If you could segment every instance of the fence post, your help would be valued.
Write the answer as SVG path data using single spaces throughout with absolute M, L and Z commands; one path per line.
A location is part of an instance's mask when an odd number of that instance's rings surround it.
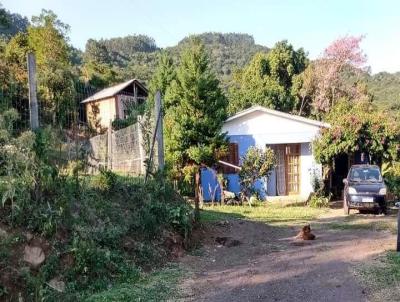
M 399 252 L 400 252 L 400 211 L 398 211 L 397 218 L 397 240 L 396 251 Z
M 158 168 L 159 170 L 163 170 L 164 166 L 164 152 L 163 131 L 163 119 L 162 104 L 161 95 L 160 91 L 157 91 L 155 97 L 155 107 L 156 129 L 157 150 L 158 160 Z
M 112 122 L 110 119 L 109 124 L 107 131 L 107 168 L 108 170 L 112 170 Z
M 145 163 L 146 157 L 146 153 L 143 145 L 144 143 L 142 127 L 141 123 L 143 118 L 143 116 L 138 116 L 137 130 L 138 138 L 139 149 L 140 161 L 140 174 L 143 174 L 143 176 L 146 172 L 146 167 Z
M 27 54 L 28 81 L 29 93 L 30 122 L 30 126 L 32 130 L 39 128 L 38 106 L 37 97 L 37 93 L 36 70 L 36 61 L 34 53 L 31 52 Z

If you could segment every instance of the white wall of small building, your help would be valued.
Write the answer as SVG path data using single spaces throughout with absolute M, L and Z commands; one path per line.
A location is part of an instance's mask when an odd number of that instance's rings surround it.
M 300 194 L 302 198 L 307 198 L 313 190 L 312 185 L 312 178 L 314 173 L 321 175 L 322 171 L 321 165 L 317 164 L 313 155 L 311 142 L 317 136 L 320 129 L 319 126 L 285 117 L 275 115 L 260 111 L 256 111 L 226 122 L 223 127 L 222 132 L 226 132 L 231 142 L 236 142 L 239 144 L 240 156 L 244 156 L 243 151 L 253 145 L 263 149 L 268 145 L 277 144 L 301 143 L 300 164 L 301 173 L 300 188 Z M 276 195 L 276 177 L 273 171 L 267 184 L 267 195 L 273 196 Z
M 317 163 L 312 153 L 312 147 L 311 143 L 301 143 L 301 148 L 300 162 L 301 174 L 300 195 L 305 198 L 308 198 L 309 194 L 313 191 L 312 181 L 313 183 L 313 177 L 316 176 L 320 178 L 322 177 L 322 165 Z
M 311 142 L 318 133 L 320 128 L 318 126 L 299 121 L 294 120 L 287 117 L 283 117 L 260 111 L 256 111 L 226 122 L 225 122 L 222 129 L 222 132 L 227 132 L 229 136 L 236 135 L 252 135 L 258 141 L 262 142 L 266 141 L 270 144 L 296 143 Z
M 97 122 L 101 127 L 107 128 L 110 124 L 110 121 L 113 121 L 116 117 L 116 112 L 115 97 L 111 97 L 106 99 L 90 102 L 86 104 L 86 109 L 88 122 L 94 129 Z M 92 114 L 93 107 L 96 107 L 99 113 L 95 115 Z

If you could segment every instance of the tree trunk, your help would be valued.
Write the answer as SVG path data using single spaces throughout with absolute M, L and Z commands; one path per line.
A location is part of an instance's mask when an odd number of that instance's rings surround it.
M 200 176 L 200 168 L 198 168 L 195 175 L 195 201 L 194 199 L 195 205 L 194 218 L 196 224 L 200 222 L 200 206 L 199 208 L 200 200 L 200 187 L 201 183 Z
M 300 108 L 298 115 L 301 116 L 303 112 L 303 110 L 305 106 L 305 101 L 306 97 L 302 97 L 301 99 L 301 103 Z

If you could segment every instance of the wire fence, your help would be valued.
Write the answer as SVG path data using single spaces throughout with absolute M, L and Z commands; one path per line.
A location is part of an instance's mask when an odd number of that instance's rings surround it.
M 97 173 L 103 168 L 121 173 L 135 175 L 144 175 L 146 171 L 145 161 L 148 157 L 149 151 L 145 151 L 141 124 L 136 123 L 125 128 L 114 131 L 111 126 L 101 133 L 91 128 L 88 123 L 85 108 L 81 102 L 95 93 L 99 90 L 78 80 L 68 87 L 60 87 L 60 91 L 53 91 L 53 95 L 46 95 L 47 91 L 39 88 L 38 95 L 38 110 L 39 128 L 44 129 L 51 129 L 55 134 L 57 142 L 54 154 L 54 158 L 62 165 L 66 167 L 72 162 L 80 160 L 84 161 L 87 166 L 86 172 L 91 174 Z M 29 103 L 28 84 L 27 82 L 9 84 L 0 89 L 0 109 L 2 113 L 12 109 L 18 112 L 19 118 L 13 125 L 12 131 L 17 135 L 30 129 L 30 121 L 31 117 Z M 40 81 L 37 86 L 40 87 Z

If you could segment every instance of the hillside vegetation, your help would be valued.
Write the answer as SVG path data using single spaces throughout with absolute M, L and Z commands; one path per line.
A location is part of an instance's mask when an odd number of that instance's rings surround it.
M 394 73 L 381 72 L 373 75 L 365 75 L 365 80 L 370 93 L 373 95 L 373 100 L 380 108 L 387 109 L 393 109 L 400 110 L 400 72 Z
M 157 57 L 161 50 L 156 44 L 155 40 L 145 35 L 132 35 L 132 36 L 104 39 L 97 41 L 100 45 L 104 46 L 108 53 L 109 57 L 109 62 L 118 72 L 124 78 L 135 77 L 149 82 L 157 64 Z M 248 63 L 254 54 L 261 51 L 265 52 L 269 51 L 267 47 L 255 44 L 254 38 L 250 35 L 246 34 L 230 33 L 225 34 L 221 33 L 204 33 L 196 36 L 201 39 L 210 55 L 211 64 L 218 77 L 226 83 L 230 80 L 232 71 L 236 68 L 242 68 Z M 178 60 L 179 54 L 188 41 L 188 38 L 184 38 L 175 46 L 166 48 L 166 51 L 176 60 Z M 87 55 L 90 50 L 87 46 L 84 55 Z
M 228 33 L 204 33 L 195 36 L 201 39 L 210 56 L 211 66 L 224 87 L 227 88 L 231 86 L 231 82 L 234 70 L 243 68 L 248 65 L 256 53 L 262 52 L 267 53 L 271 48 L 256 44 L 254 39 L 250 34 Z M 98 42 L 106 48 L 110 57 L 110 63 L 116 70 L 120 77 L 124 79 L 134 77 L 141 79 L 148 83 L 152 76 L 157 65 L 158 55 L 162 50 L 156 43 L 155 39 L 142 35 L 130 36 L 99 40 Z M 373 96 L 374 102 L 381 108 L 400 108 L 400 72 L 394 73 L 381 72 L 373 75 L 365 73 L 363 78 L 369 91 Z M 189 42 L 189 37 L 185 37 L 175 46 L 166 48 L 165 51 L 170 54 L 176 62 L 183 47 Z
M 156 287 L 163 284 L 161 278 L 178 278 L 177 272 L 163 268 L 167 261 L 179 256 L 188 245 L 192 226 L 192 208 L 173 188 L 171 183 L 162 175 L 154 174 L 145 182 L 143 178 L 118 175 L 102 167 L 96 175 L 88 174 L 88 151 L 84 144 L 75 144 L 76 155 L 67 161 L 62 151 L 71 146 L 71 142 L 66 143 L 65 132 L 49 125 L 34 131 L 23 131 L 15 127 L 20 117 L 15 108 L 0 112 L 0 271 L 0 301 L 122 301 L 121 296 L 127 301 L 137 301 L 152 296 L 156 302 L 170 291 L 170 286 Z M 151 295 L 146 289 L 152 290 Z
M 189 37 L 185 37 L 174 46 L 161 49 L 154 38 L 140 34 L 134 34 L 123 37 L 97 40 L 88 40 L 85 50 L 81 51 L 70 45 L 71 61 L 78 69 L 84 67 L 88 62 L 88 58 L 94 59 L 96 63 L 106 64 L 103 68 L 112 70 L 112 75 L 105 81 L 100 82 L 100 86 L 133 78 L 137 78 L 149 84 L 157 66 L 159 55 L 163 50 L 172 56 L 174 61 L 178 61 L 180 52 L 189 41 Z M 232 85 L 233 71 L 246 67 L 251 61 L 255 54 L 261 52 L 266 53 L 271 49 L 266 46 L 256 44 L 254 39 L 250 34 L 208 32 L 196 35 L 204 44 L 206 49 L 210 56 L 210 63 L 222 85 L 227 91 Z M 381 108 L 396 109 L 400 108 L 400 72 L 394 73 L 381 72 L 373 75 L 365 73 L 363 79 L 369 92 L 373 97 L 374 102 Z M 26 31 L 29 23 L 26 17 L 1 9 L 0 13 L 4 18 L 6 23 L 0 24 L 0 35 L 2 39 L 8 40 L 18 33 Z M 94 75 L 90 71 L 83 69 L 83 74 Z

